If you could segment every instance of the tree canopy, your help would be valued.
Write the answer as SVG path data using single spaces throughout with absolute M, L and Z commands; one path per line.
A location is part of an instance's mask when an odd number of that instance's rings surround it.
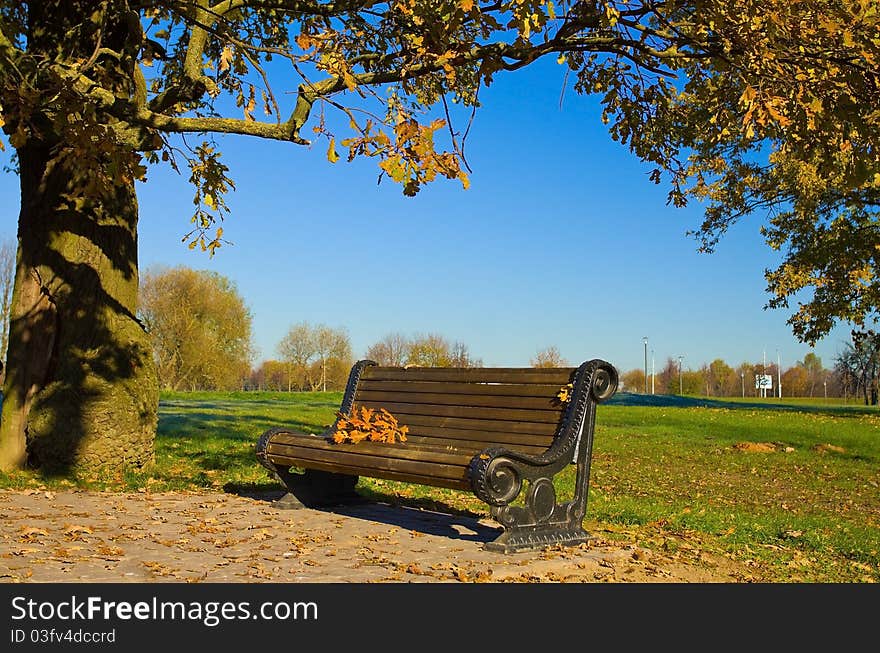
M 539 350 L 530 361 L 530 366 L 538 368 L 543 368 L 564 367 L 569 365 L 568 361 L 564 359 L 558 349 L 554 344 L 549 347 Z
M 253 355 L 251 314 L 235 286 L 228 278 L 213 272 L 178 267 L 170 269 L 150 271 L 143 277 L 139 314 L 151 337 L 160 387 L 172 390 L 240 390 L 243 381 L 249 374 Z
M 812 344 L 841 319 L 861 323 L 878 315 L 877 209 L 880 198 L 880 58 L 880 17 L 876 2 L 785 1 L 570 1 L 379 0 L 222 0 L 115 2 L 3 2 L 0 6 L 0 121 L 15 148 L 50 135 L 67 140 L 76 156 L 106 156 L 95 184 L 145 176 L 145 163 L 164 161 L 187 166 L 196 190 L 189 243 L 212 251 L 223 242 L 224 195 L 234 184 L 211 139 L 184 148 L 170 135 L 234 133 L 305 144 L 324 140 L 329 161 L 362 156 L 376 159 L 383 175 L 401 183 L 408 195 L 438 176 L 467 180 L 461 129 L 449 123 L 449 101 L 476 109 L 480 92 L 500 72 L 518 69 L 545 55 L 555 55 L 579 92 L 600 94 L 611 135 L 656 167 L 652 178 L 671 180 L 670 201 L 680 205 L 693 198 L 706 202 L 706 219 L 694 232 L 708 252 L 735 221 L 757 211 L 768 218 L 762 229 L 770 247 L 786 252 L 782 264 L 767 273 L 771 307 L 800 303 L 790 320 L 795 335 Z M 437 103 L 447 108 L 442 119 L 425 111 Z
M 418 334 L 408 337 L 396 332 L 387 334 L 379 341 L 373 344 L 367 349 L 365 357 L 383 366 L 456 367 L 483 367 L 482 359 L 472 356 L 467 345 L 460 341 L 451 341 L 439 333 Z
M 782 264 L 766 271 L 771 308 L 797 305 L 789 321 L 796 336 L 812 344 L 842 319 L 860 325 L 877 318 L 880 173 L 880 42 L 876 1 L 778 0 L 732 3 L 720 0 L 324 0 L 27 0 L 0 3 L 0 125 L 17 156 L 22 186 L 18 264 L 11 316 L 10 357 L 0 433 L 0 467 L 22 464 L 26 431 L 47 442 L 62 420 L 81 423 L 76 448 L 92 440 L 93 413 L 72 406 L 90 378 L 98 378 L 113 401 L 93 401 L 95 413 L 120 412 L 109 420 L 145 441 L 155 428 L 155 395 L 134 390 L 155 384 L 147 342 L 134 317 L 137 275 L 135 180 L 145 180 L 149 165 L 165 163 L 188 173 L 195 190 L 188 244 L 212 253 L 223 242 L 224 197 L 234 183 L 213 134 L 237 134 L 306 145 L 318 142 L 330 163 L 366 156 L 410 196 L 439 176 L 469 184 L 463 142 L 468 128 L 450 118 L 481 106 L 480 93 L 499 74 L 519 69 L 543 57 L 554 57 L 577 92 L 599 95 L 611 136 L 653 167 L 651 179 L 669 184 L 669 201 L 679 206 L 695 199 L 705 205 L 705 220 L 693 232 L 707 252 L 736 221 L 757 213 L 769 246 L 782 252 Z

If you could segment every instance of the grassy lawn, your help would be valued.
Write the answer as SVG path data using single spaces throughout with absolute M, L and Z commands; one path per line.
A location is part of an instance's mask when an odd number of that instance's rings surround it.
M 767 582 L 880 582 L 880 411 L 873 408 L 800 400 L 722 400 L 618 395 L 610 404 L 599 406 L 586 528 L 609 539 L 619 539 L 697 560 L 703 551 L 729 556 L 754 570 L 753 580 Z M 282 425 L 318 433 L 332 421 L 342 393 L 190 393 L 162 395 L 155 467 L 141 473 L 111 478 L 59 480 L 24 472 L 0 476 L 1 487 L 87 487 L 97 489 L 166 491 L 208 489 L 235 491 L 281 488 L 254 459 L 254 443 L 263 430 Z M 488 515 L 487 507 L 467 493 L 361 478 L 360 491 L 380 500 Z M 573 473 L 558 477 L 560 495 L 571 491 Z

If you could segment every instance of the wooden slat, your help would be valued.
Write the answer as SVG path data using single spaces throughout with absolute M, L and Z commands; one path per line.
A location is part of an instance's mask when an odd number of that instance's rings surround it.
M 402 381 L 443 381 L 477 383 L 526 384 L 533 383 L 562 385 L 569 382 L 575 368 L 422 368 L 418 367 L 404 368 L 395 368 L 371 366 L 364 369 L 361 378 L 365 380 Z
M 320 462 L 344 466 L 361 467 L 367 469 L 380 469 L 405 474 L 452 479 L 459 479 L 466 478 L 466 465 L 454 465 L 385 457 L 347 451 L 338 450 L 328 451 L 324 449 L 290 445 L 284 445 L 284 453 L 270 454 L 270 460 L 283 459 L 299 460 L 305 462 Z
M 429 439 L 449 439 L 464 442 L 473 442 L 477 446 L 481 446 L 485 443 L 492 443 L 512 447 L 518 447 L 522 446 L 548 448 L 553 440 L 553 435 L 518 434 L 495 431 L 483 431 L 425 426 L 410 426 L 408 437 L 416 437 Z
M 315 461 L 302 461 L 294 458 L 280 457 L 273 461 L 280 466 L 293 466 L 299 468 L 307 467 L 324 471 L 349 474 L 353 475 L 419 484 L 424 485 L 454 489 L 469 490 L 471 485 L 466 478 L 452 479 L 404 473 L 392 470 L 384 470 L 372 467 L 363 467 Z
M 549 443 L 533 444 L 528 443 L 536 436 L 518 436 L 527 440 L 518 441 L 515 436 L 503 436 L 499 434 L 484 433 L 478 438 L 461 438 L 449 437 L 449 432 L 445 431 L 442 436 L 411 434 L 404 443 L 388 444 L 368 442 L 366 441 L 355 444 L 329 442 L 320 437 L 279 433 L 274 435 L 267 448 L 267 453 L 273 458 L 287 453 L 286 446 L 297 446 L 320 449 L 328 451 L 348 451 L 381 457 L 396 458 L 465 466 L 469 463 L 474 453 L 491 446 L 497 446 L 532 455 L 542 454 L 549 447 Z
M 489 447 L 502 447 L 509 450 L 530 455 L 539 455 L 548 449 L 544 446 L 534 446 L 487 441 L 488 442 L 481 442 L 470 440 L 459 440 L 444 438 L 422 438 L 418 436 L 413 436 L 407 438 L 407 444 L 420 444 L 429 445 L 434 449 L 446 447 L 451 451 L 456 451 L 467 452 L 470 457 L 477 452 Z
M 358 392 L 364 391 L 438 393 L 468 395 L 474 394 L 495 396 L 532 397 L 554 397 L 563 384 L 505 384 L 442 382 L 414 381 L 386 381 L 362 379 L 358 385 Z
M 560 414 L 555 412 L 545 411 L 458 406 L 432 405 L 405 403 L 361 401 L 357 403 L 371 408 L 384 408 L 393 414 L 400 422 L 404 423 L 398 415 L 419 415 L 452 418 L 512 421 L 516 422 L 547 423 L 555 424 L 559 422 Z
M 426 426 L 442 428 L 452 428 L 457 429 L 540 435 L 551 437 L 555 434 L 556 425 L 549 423 L 523 422 L 515 422 L 499 420 L 460 418 L 410 414 L 395 412 L 395 416 L 401 425 L 406 425 L 412 428 L 416 426 Z
M 502 433 L 451 430 L 425 434 L 418 431 L 413 432 L 407 435 L 407 442 L 417 443 L 426 446 L 439 446 L 440 440 L 461 447 L 469 447 L 477 449 L 484 449 L 488 447 L 502 447 L 516 451 L 545 451 L 549 449 L 553 438 L 546 438 L 542 436 L 538 439 L 533 436 L 519 436 Z M 473 433 L 476 437 L 463 436 L 462 433 Z
M 291 435 L 277 434 L 269 442 L 267 450 L 270 455 L 283 454 L 286 447 L 299 447 L 332 452 L 347 452 L 384 458 L 390 458 L 466 466 L 472 457 L 464 454 L 456 454 L 438 450 L 433 444 L 429 447 L 423 442 L 410 443 L 409 441 L 395 444 L 370 442 L 366 441 L 355 444 L 351 443 L 333 443 L 319 437 L 306 437 Z
M 477 407 L 506 408 L 551 411 L 557 414 L 557 421 L 564 407 L 554 395 L 548 395 L 542 398 L 534 397 L 516 397 L 493 395 L 470 395 L 435 393 L 357 390 L 355 402 L 370 402 L 379 404 L 388 403 L 406 403 Z

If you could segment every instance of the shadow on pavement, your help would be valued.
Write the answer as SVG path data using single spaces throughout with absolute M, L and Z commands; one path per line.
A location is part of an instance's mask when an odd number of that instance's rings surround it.
M 503 530 L 501 526 L 494 526 L 490 521 L 465 515 L 432 510 L 395 503 L 388 503 L 364 497 L 364 501 L 359 501 L 355 503 L 321 507 L 316 509 L 326 513 L 335 514 L 381 523 L 428 535 L 442 536 L 447 538 L 485 543 L 496 539 Z M 277 491 L 242 491 L 234 493 L 242 496 L 271 503 L 285 495 L 282 489 Z

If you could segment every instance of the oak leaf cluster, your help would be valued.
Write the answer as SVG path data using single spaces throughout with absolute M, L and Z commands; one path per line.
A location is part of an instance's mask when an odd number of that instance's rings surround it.
M 560 388 L 555 396 L 559 403 L 563 404 L 568 403 L 571 399 L 571 395 L 573 391 L 573 383 L 568 383 Z
M 349 416 L 337 412 L 339 419 L 336 425 L 336 429 L 331 438 L 334 443 L 357 443 L 365 440 L 369 441 L 390 443 L 405 442 L 409 427 L 400 425 L 395 417 L 384 408 L 374 409 L 361 406 L 352 410 Z

